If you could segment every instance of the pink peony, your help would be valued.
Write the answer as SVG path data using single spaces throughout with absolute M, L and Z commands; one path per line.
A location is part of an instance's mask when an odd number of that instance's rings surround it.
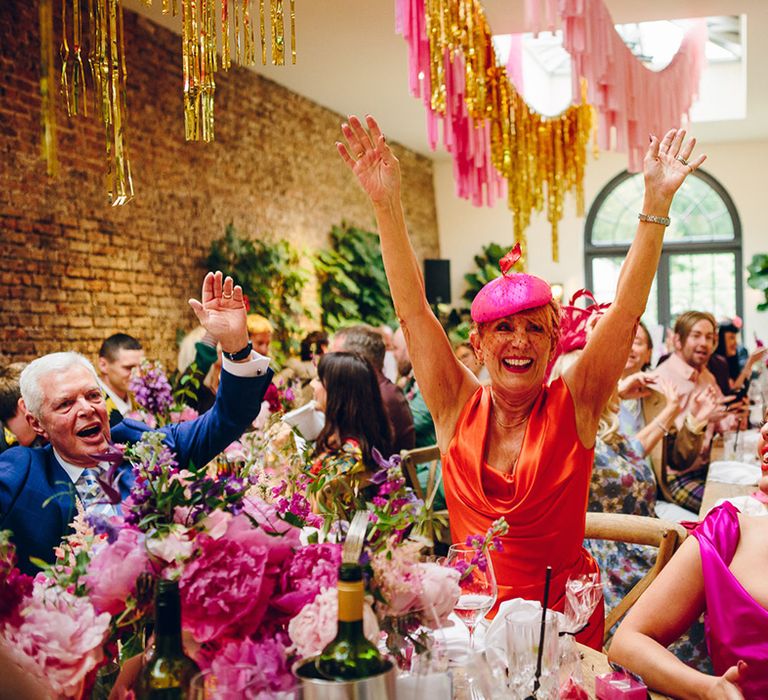
M 126 600 L 135 590 L 136 581 L 139 575 L 149 570 L 149 561 L 144 544 L 144 535 L 136 530 L 122 528 L 115 543 L 105 545 L 98 550 L 88 566 L 84 581 L 89 591 L 90 598 L 97 611 L 117 614 L 124 609 Z
M 206 516 L 202 523 L 206 533 L 214 539 L 218 539 L 226 533 L 232 517 L 231 513 L 221 510 L 215 510 Z
M 459 571 L 452 567 L 442 566 L 436 563 L 419 563 L 421 578 L 421 592 L 419 598 L 419 607 L 422 611 L 421 617 L 424 624 L 434 629 L 443 626 L 447 623 L 447 617 L 452 611 L 461 594 L 461 589 L 459 583 L 460 575 Z
M 288 626 L 288 633 L 296 651 L 303 658 L 319 654 L 335 637 L 337 630 L 338 604 L 337 588 L 327 588 L 315 597 L 314 601 L 304 606 L 297 616 L 292 619 Z M 378 641 L 379 629 L 376 617 L 370 605 L 366 602 L 364 606 L 363 620 L 364 632 L 367 638 L 374 643 Z
M 394 542 L 390 542 L 390 546 L 385 550 L 373 556 L 371 562 L 374 575 L 373 584 L 385 602 L 378 608 L 383 615 L 399 616 L 420 608 L 419 601 L 422 592 L 421 575 L 418 558 L 421 545 L 415 542 L 407 542 L 395 547 Z
M 338 578 L 338 568 L 341 563 L 341 545 L 329 543 L 305 545 L 297 550 L 284 570 L 281 578 L 280 587 L 282 592 L 274 601 L 275 605 L 290 616 L 294 615 L 314 599 L 321 590 L 336 587 Z
M 274 700 L 276 692 L 291 690 L 296 684 L 288 666 L 285 646 L 276 639 L 266 639 L 258 641 L 247 638 L 241 641 L 231 641 L 225 644 L 217 654 L 211 665 L 211 672 L 216 676 L 216 696 L 222 700 L 239 700 L 246 697 L 256 700 Z
M 47 588 L 36 582 L 31 598 L 27 598 L 22 614 L 22 624 L 18 627 L 6 626 L 4 632 L 8 651 L 15 662 L 28 672 L 44 680 L 55 694 L 76 698 L 81 693 L 85 677 L 103 661 L 102 645 L 109 630 L 110 616 L 107 612 L 98 614 L 87 598 L 79 598 L 60 588 Z

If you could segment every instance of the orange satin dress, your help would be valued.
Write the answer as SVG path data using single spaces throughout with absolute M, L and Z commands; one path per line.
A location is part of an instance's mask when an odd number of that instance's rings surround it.
M 509 533 L 502 538 L 503 551 L 491 553 L 499 590 L 497 606 L 490 613 L 494 615 L 500 602 L 515 597 L 542 601 L 546 567 L 553 567 L 548 607 L 562 612 L 565 600 L 565 583 L 569 577 L 600 571 L 596 562 L 582 546 L 594 451 L 583 446 L 577 434 L 574 402 L 564 381 L 559 378 L 541 392 L 533 407 L 526 429 L 519 458 L 512 473 L 506 474 L 491 468 L 486 461 L 491 403 L 490 389 L 481 387 L 470 397 L 461 413 L 447 452 L 441 457 L 452 542 L 463 543 L 469 535 L 485 534 L 493 521 L 503 516 L 509 524 Z M 588 625 L 576 639 L 598 650 L 602 648 L 604 613 L 602 599 Z

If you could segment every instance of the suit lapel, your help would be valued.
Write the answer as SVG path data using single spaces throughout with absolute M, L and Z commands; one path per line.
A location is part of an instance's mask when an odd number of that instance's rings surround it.
M 70 477 L 56 458 L 50 445 L 44 448 L 46 460 L 46 474 L 53 496 L 49 506 L 58 508 L 61 520 L 61 533 L 67 532 L 73 519 L 76 510 L 75 499 L 75 487 Z

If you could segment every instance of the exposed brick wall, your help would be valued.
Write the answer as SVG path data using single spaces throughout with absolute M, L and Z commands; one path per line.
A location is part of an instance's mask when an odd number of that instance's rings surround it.
M 231 220 L 241 235 L 287 238 L 297 246 L 312 250 L 326 245 L 329 228 L 343 219 L 361 227 L 373 228 L 373 211 L 334 151 L 341 117 L 249 71 L 237 68 L 217 75 L 215 143 L 185 143 L 180 88 L 182 81 L 179 37 L 128 11 L 125 15 L 128 77 L 128 144 L 137 198 L 125 207 L 109 207 L 104 188 L 104 138 L 102 125 L 94 118 L 69 120 L 58 101 L 59 178 L 48 180 L 40 153 L 39 41 L 36 2 L 5 0 L 0 4 L 0 352 L 21 360 L 68 347 L 94 356 L 102 339 L 115 331 L 131 332 L 141 339 L 149 355 L 174 365 L 176 330 L 195 325 L 185 299 L 198 295 L 209 245 Z M 438 255 L 438 242 L 431 161 L 396 146 L 403 167 L 406 214 L 419 256 Z

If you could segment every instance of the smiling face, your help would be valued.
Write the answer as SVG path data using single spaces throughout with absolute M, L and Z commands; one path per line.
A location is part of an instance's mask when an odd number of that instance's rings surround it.
M 675 340 L 676 350 L 684 361 L 695 369 L 700 370 L 705 367 L 713 352 L 717 341 L 717 330 L 708 319 L 701 319 L 694 324 L 684 341 L 676 335 Z
M 110 436 L 108 415 L 103 395 L 95 377 L 85 366 L 73 366 L 61 372 L 52 372 L 42 376 L 40 383 L 44 393 L 39 419 L 27 413 L 27 420 L 37 433 L 47 438 L 64 460 L 81 467 L 93 466 L 94 461 L 90 455 L 107 449 Z
M 650 364 L 652 352 L 647 333 L 643 327 L 638 325 L 634 340 L 625 366 L 624 373 L 626 375 L 641 371 L 646 365 Z
M 534 309 L 505 317 L 479 326 L 470 337 L 473 346 L 489 372 L 493 388 L 497 391 L 524 392 L 533 388 L 537 389 L 542 386 L 550 356 L 554 347 L 553 329 L 547 322 L 547 315 L 540 310 Z

